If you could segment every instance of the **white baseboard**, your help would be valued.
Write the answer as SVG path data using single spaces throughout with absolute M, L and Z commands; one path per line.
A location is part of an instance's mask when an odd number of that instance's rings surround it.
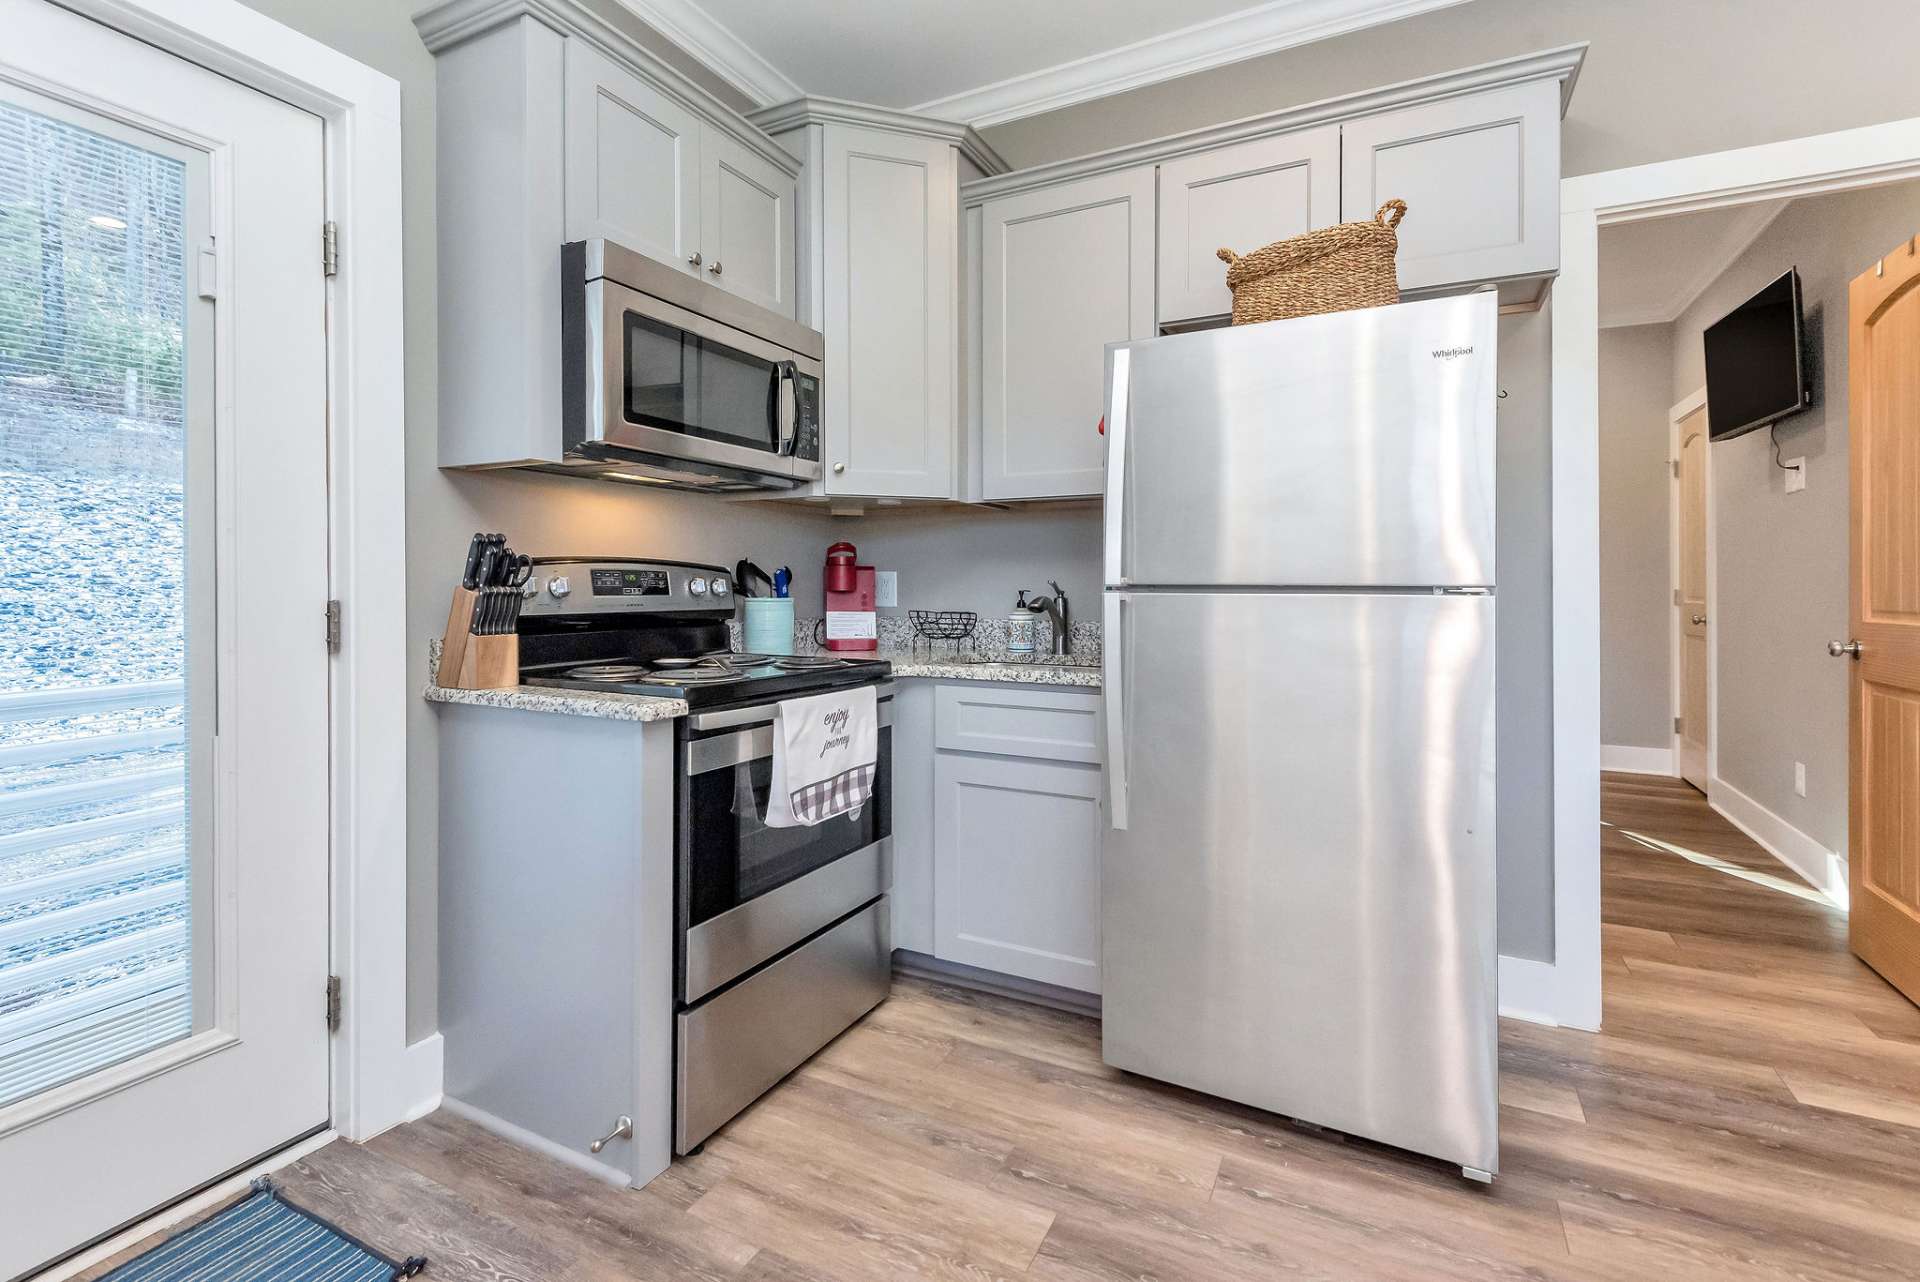
M 1622 745 L 1603 745 L 1601 749 L 1601 768 L 1606 771 L 1659 775 L 1671 777 L 1675 775 L 1673 750 L 1669 748 L 1656 748 Z
M 1559 986 L 1556 966 L 1551 963 L 1502 955 L 1499 959 L 1499 1012 L 1501 1016 L 1556 1027 L 1561 1023 L 1556 1013 L 1559 1006 Z
M 405 1099 L 409 1101 L 400 1124 L 413 1121 L 432 1113 L 441 1106 L 444 1078 L 444 1038 L 437 1032 L 406 1047 L 403 1068 L 407 1084 Z
M 623 1188 L 632 1186 L 633 1182 L 625 1173 L 453 1097 L 445 1096 L 440 1104 L 446 1111 L 471 1122 L 505 1139 Z
M 1845 859 L 1721 778 L 1710 776 L 1708 798 L 1712 808 L 1835 903 L 1845 907 L 1848 893 Z

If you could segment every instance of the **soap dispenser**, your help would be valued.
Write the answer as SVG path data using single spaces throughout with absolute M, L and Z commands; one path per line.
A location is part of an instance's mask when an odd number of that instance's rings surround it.
M 1009 657 L 1030 658 L 1035 654 L 1037 643 L 1037 609 L 1027 601 L 1027 589 L 1018 590 L 1016 605 L 1007 618 L 1007 640 L 1006 649 Z

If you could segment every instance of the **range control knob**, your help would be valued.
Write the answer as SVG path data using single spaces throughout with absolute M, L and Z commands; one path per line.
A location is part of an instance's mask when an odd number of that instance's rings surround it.
M 689 579 L 688 590 L 693 597 L 703 597 L 707 595 L 708 589 L 708 582 L 703 578 L 696 577 Z
M 728 580 L 723 577 L 716 577 L 711 580 L 710 587 L 711 592 L 715 597 L 728 595 L 730 588 Z
M 570 594 L 571 588 L 568 579 L 563 575 L 556 575 L 547 582 L 547 590 L 550 596 L 556 600 L 564 598 Z

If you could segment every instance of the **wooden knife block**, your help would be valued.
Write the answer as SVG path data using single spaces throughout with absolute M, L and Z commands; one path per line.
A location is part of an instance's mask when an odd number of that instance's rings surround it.
M 458 586 L 454 591 L 437 670 L 437 683 L 444 688 L 477 689 L 505 689 L 519 686 L 517 633 L 477 636 L 469 631 L 480 594 Z

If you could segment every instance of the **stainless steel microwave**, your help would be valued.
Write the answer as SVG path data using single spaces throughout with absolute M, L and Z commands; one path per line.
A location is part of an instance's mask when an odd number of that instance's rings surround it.
M 562 251 L 562 395 L 564 464 L 556 470 L 688 489 L 722 491 L 793 488 L 820 479 L 820 421 L 823 335 L 672 267 L 598 239 L 566 244 Z

